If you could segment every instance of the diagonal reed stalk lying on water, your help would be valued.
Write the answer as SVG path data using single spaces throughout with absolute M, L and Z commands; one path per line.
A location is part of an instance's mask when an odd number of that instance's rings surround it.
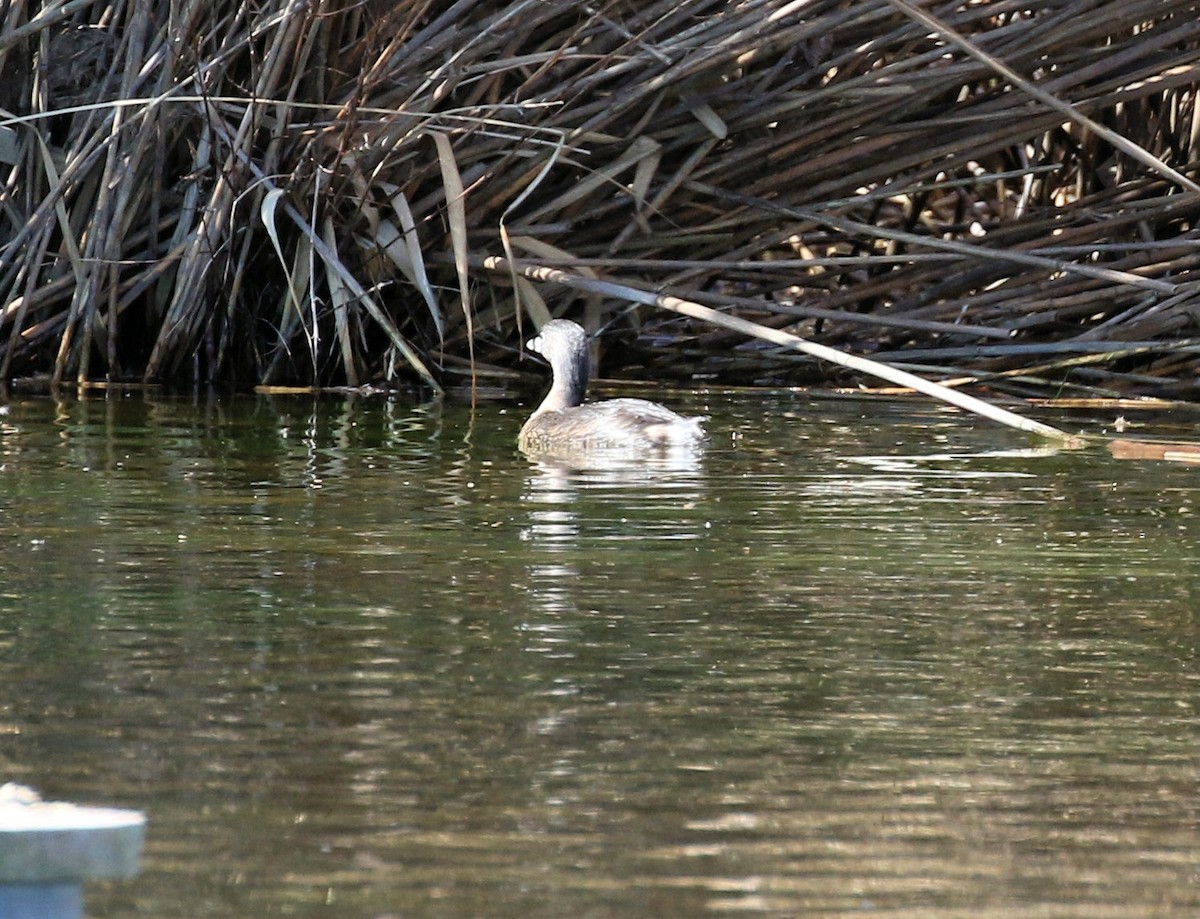
M 820 344 L 734 316 L 727 315 L 703 305 L 676 297 L 642 291 L 608 281 L 576 275 L 556 269 L 533 265 L 522 266 L 507 264 L 501 259 L 487 259 L 484 267 L 494 270 L 518 271 L 527 277 L 559 284 L 579 290 L 659 307 L 774 344 L 799 351 L 819 359 L 905 387 L 1016 429 L 1069 444 L 1078 440 L 1073 436 L 1046 424 L 1023 417 L 951 388 L 932 383 L 918 376 L 887 365 L 846 354 Z
M 1109 388 L 1169 392 L 1189 385 L 1197 357 L 1169 346 L 1192 336 L 1200 297 L 1200 105 L 1200 25 L 1194 2 L 1063 0 L 916 5 L 907 0 L 686 0 L 670 3 L 450 0 L 307 0 L 79 0 L 34 11 L 23 3 L 0 6 L 0 154 L 8 171 L 0 198 L 0 378 L 49 370 L 57 380 L 146 380 L 326 384 L 412 379 L 434 388 L 449 375 L 511 364 L 526 321 L 578 308 L 567 288 L 481 267 L 501 254 L 666 294 L 851 352 L 920 352 L 992 342 L 1163 342 L 1161 350 L 1111 352 Z M 740 337 L 691 318 L 688 349 L 667 349 L 673 375 L 721 373 Z M 945 354 L 946 373 L 998 380 L 1041 357 Z M 753 378 L 819 371 L 742 349 L 737 356 Z M 627 305 L 582 293 L 593 323 L 623 314 Z

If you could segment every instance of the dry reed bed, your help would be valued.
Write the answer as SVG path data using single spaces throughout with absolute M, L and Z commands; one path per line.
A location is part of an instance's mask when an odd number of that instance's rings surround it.
M 944 374 L 1015 386 L 1077 385 L 1085 392 L 1186 393 L 1197 368 L 1195 312 L 1200 300 L 1200 195 L 1193 184 L 1200 158 L 1200 4 L 1175 0 L 1032 0 L 923 5 L 933 24 L 902 0 L 624 3 L 268 0 L 252 5 L 209 0 L 78 0 L 44 5 L 5 4 L 0 29 L 0 156 L 8 173 L 0 198 L 0 377 L 50 370 L 58 380 L 159 379 L 333 384 L 416 377 L 434 387 L 448 375 L 510 366 L 530 319 L 567 311 L 595 325 L 648 322 L 677 346 L 654 352 L 655 372 L 746 379 L 820 372 L 812 360 L 748 345 L 744 337 L 561 285 L 532 282 L 521 270 L 539 265 L 678 296 L 854 351 Z

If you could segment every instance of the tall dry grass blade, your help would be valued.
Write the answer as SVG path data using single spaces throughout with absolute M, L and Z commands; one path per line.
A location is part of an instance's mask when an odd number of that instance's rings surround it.
M 460 301 L 466 325 L 468 353 L 471 367 L 471 386 L 473 395 L 476 388 L 473 317 L 469 271 L 469 248 L 466 217 L 466 193 L 449 138 L 444 134 L 436 132 L 432 136 L 436 147 L 443 185 L 455 267 L 457 273 Z
M 50 150 L 39 134 L 36 139 L 45 175 L 49 183 L 63 243 L 76 286 L 54 361 L 52 377 L 55 382 L 60 382 L 65 376 L 69 367 L 75 336 L 81 316 L 87 308 L 87 301 L 84 295 L 88 289 L 88 274 L 78 242 L 75 237 L 71 220 L 59 191 L 62 186 L 62 180 Z
M 315 315 L 311 324 L 307 324 L 304 314 L 304 304 L 311 301 L 306 292 L 310 275 L 309 265 L 310 246 L 303 244 L 295 253 L 290 262 L 283 249 L 275 222 L 276 211 L 285 194 L 283 190 L 276 188 L 264 195 L 259 208 L 259 215 L 274 249 L 278 261 L 288 280 L 284 290 L 279 335 L 284 348 L 291 337 L 291 330 L 298 323 L 303 330 L 308 348 L 311 365 L 315 369 L 318 364 L 319 335 Z M 302 237 L 302 244 L 308 238 Z
M 434 323 L 440 340 L 444 339 L 445 331 L 445 322 L 426 269 L 421 243 L 414 218 L 406 196 L 402 191 L 397 190 L 389 199 L 393 210 L 400 222 L 400 227 L 403 233 L 403 252 L 405 259 L 403 264 L 398 264 L 420 294 L 428 309 L 430 316 Z
M 534 323 L 537 329 L 553 318 L 552 314 L 546 302 L 537 288 L 530 280 L 517 274 L 514 279 L 515 291 L 519 302 Z
M 359 376 L 351 330 L 350 308 L 354 301 L 354 297 L 342 277 L 329 264 L 323 264 L 325 277 L 334 311 L 336 335 L 348 386 L 353 387 L 359 386 Z M 336 231 L 331 219 L 326 218 L 322 223 L 321 230 L 322 239 L 329 251 L 335 251 L 337 243 Z
M 515 257 L 508 221 L 511 215 L 521 207 L 536 191 L 558 163 L 565 148 L 565 138 L 560 134 L 552 149 L 536 174 L 504 208 L 497 219 L 497 228 L 500 243 L 510 266 L 514 261 Z M 535 327 L 540 329 L 550 318 L 549 311 L 543 299 L 528 280 L 512 272 L 510 278 L 514 301 L 514 308 L 519 348 L 524 345 L 523 316 L 527 312 L 534 321 Z

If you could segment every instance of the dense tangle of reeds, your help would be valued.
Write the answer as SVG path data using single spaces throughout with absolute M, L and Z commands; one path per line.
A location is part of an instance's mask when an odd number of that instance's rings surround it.
M 902 0 L 680 0 L 665 2 L 531 0 L 53 0 L 0 3 L 0 378 L 49 371 L 58 381 L 139 379 L 357 385 L 385 379 L 437 380 L 511 365 L 531 320 L 566 311 L 591 323 L 643 329 L 642 342 L 674 341 L 672 348 L 627 352 L 659 365 L 642 372 L 729 380 L 816 379 L 816 362 L 667 312 L 525 276 L 526 267 L 545 266 L 643 291 L 665 292 L 850 350 L 942 374 L 1017 386 L 1074 386 L 1085 392 L 1187 392 L 1200 354 L 1200 196 L 1195 185 L 1200 148 L 1200 3 L 1177 0 L 988 0 L 910 5 Z

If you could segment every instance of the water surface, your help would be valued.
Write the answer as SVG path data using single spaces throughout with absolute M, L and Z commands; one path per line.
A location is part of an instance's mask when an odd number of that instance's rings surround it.
M 4 778 L 36 785 L 49 797 L 146 809 L 150 822 L 143 872 L 136 880 L 88 888 L 91 917 L 494 917 L 763 915 L 924 917 L 1179 916 L 1200 913 L 1200 770 L 1197 748 L 1200 469 L 1115 461 L 1102 451 L 1039 451 L 1022 435 L 921 405 L 786 396 L 712 397 L 687 408 L 710 414 L 711 445 L 697 463 L 575 471 L 532 464 L 513 449 L 521 410 L 313 399 L 183 400 L 136 394 L 86 401 L 11 398 L 0 420 L 0 758 Z M 1060 426 L 1096 428 L 1100 419 L 1058 418 Z

